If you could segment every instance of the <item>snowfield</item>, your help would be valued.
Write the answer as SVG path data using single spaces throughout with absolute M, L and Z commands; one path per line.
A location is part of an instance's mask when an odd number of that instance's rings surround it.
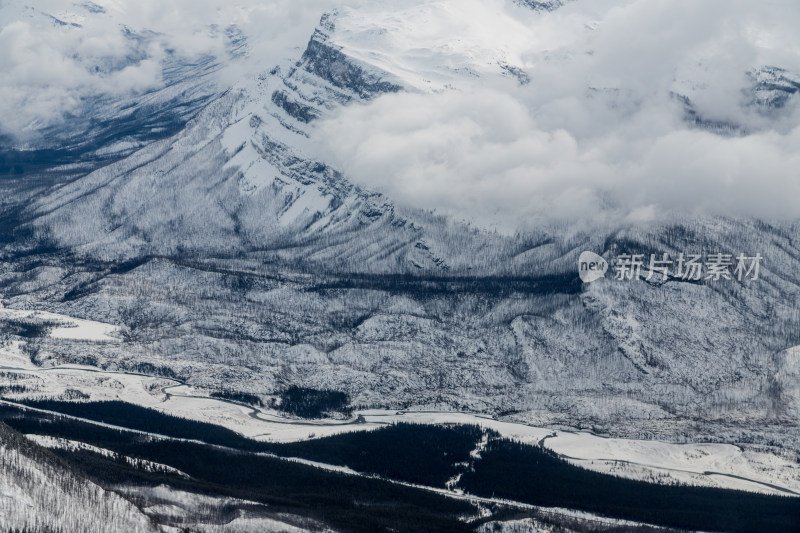
M 93 342 L 120 342 L 119 332 L 121 328 L 100 322 L 75 318 L 53 312 L 12 309 L 4 307 L 0 303 L 0 321 L 12 319 L 24 319 L 32 321 L 59 325 L 50 330 L 49 336 L 56 339 L 83 340 Z
M 546 446 L 576 464 L 588 469 L 630 478 L 665 483 L 682 483 L 692 485 L 709 486 L 775 494 L 800 496 L 800 465 L 797 461 L 797 457 L 774 448 L 725 444 L 671 444 L 663 442 L 600 437 L 588 433 L 559 431 L 545 441 Z

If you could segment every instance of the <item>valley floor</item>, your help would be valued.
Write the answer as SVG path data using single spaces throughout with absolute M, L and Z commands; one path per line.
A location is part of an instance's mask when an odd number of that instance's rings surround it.
M 265 442 L 286 443 L 330 436 L 350 432 L 367 431 L 400 422 L 431 424 L 475 424 L 524 443 L 541 444 L 574 464 L 596 471 L 633 479 L 662 483 L 724 488 L 779 495 L 800 495 L 800 464 L 794 454 L 777 448 L 734 443 L 702 443 L 682 444 L 647 440 L 611 438 L 583 431 L 537 427 L 510 420 L 500 420 L 483 414 L 411 409 L 404 411 L 372 409 L 358 410 L 348 419 L 306 420 L 288 417 L 276 410 L 251 406 L 235 401 L 209 397 L 210 391 L 196 388 L 174 379 L 70 365 L 51 368 L 39 368 L 33 365 L 21 350 L 19 341 L 0 348 L 0 377 L 0 388 L 15 385 L 24 387 L 27 391 L 4 395 L 11 400 L 76 397 L 93 401 L 122 401 L 168 414 L 225 427 L 246 437 Z M 112 326 L 78 320 L 76 326 L 53 329 L 53 335 L 63 335 L 65 330 L 74 338 L 82 334 L 90 341 L 106 340 Z M 47 319 L 59 319 L 68 323 L 69 317 L 51 317 Z

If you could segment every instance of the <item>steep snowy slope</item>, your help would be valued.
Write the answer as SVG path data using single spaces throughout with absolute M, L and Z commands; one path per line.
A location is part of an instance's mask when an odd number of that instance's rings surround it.
M 123 531 L 136 532 L 160 531 L 155 525 L 131 503 L 118 495 L 107 491 L 87 480 L 79 477 L 48 452 L 29 442 L 0 422 L 0 527 L 5 531 L 38 531 L 67 532 L 82 531 L 115 532 Z

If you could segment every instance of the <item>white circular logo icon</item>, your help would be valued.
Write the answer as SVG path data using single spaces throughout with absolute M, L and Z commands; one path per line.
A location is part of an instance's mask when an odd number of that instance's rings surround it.
M 604 277 L 608 269 L 608 263 L 604 258 L 597 254 L 592 252 L 586 251 L 581 254 L 578 262 L 580 279 L 585 283 L 591 283 Z

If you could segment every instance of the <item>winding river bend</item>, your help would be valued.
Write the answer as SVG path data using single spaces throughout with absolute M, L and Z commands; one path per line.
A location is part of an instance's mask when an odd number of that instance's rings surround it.
M 560 434 L 591 436 L 597 440 L 609 438 L 586 431 L 566 431 L 537 427 L 514 421 L 501 421 L 487 414 L 444 411 L 422 411 L 368 410 L 356 412 L 353 417 L 345 420 L 307 420 L 292 418 L 239 401 L 182 391 L 182 387 L 191 390 L 191 385 L 179 379 L 134 372 L 116 371 L 67 365 L 48 368 L 38 368 L 11 366 L 0 366 L 0 370 L 31 374 L 62 372 L 73 372 L 108 375 L 115 375 L 162 380 L 168 382 L 160 390 L 167 400 L 178 398 L 220 403 L 245 409 L 248 417 L 256 422 L 282 426 L 288 428 L 327 428 L 346 431 L 366 430 L 403 421 L 418 423 L 447 424 L 476 424 L 496 430 L 502 435 L 516 438 L 521 436 L 532 443 L 555 451 L 562 458 L 579 465 L 591 461 L 623 464 L 656 472 L 719 477 L 760 487 L 768 492 L 800 497 L 800 491 L 772 482 L 733 473 L 702 469 L 679 468 L 651 463 L 624 459 L 617 457 L 578 457 L 559 452 L 556 446 L 548 446 L 547 441 L 556 442 Z M 265 437 L 271 434 L 265 433 L 254 437 Z

